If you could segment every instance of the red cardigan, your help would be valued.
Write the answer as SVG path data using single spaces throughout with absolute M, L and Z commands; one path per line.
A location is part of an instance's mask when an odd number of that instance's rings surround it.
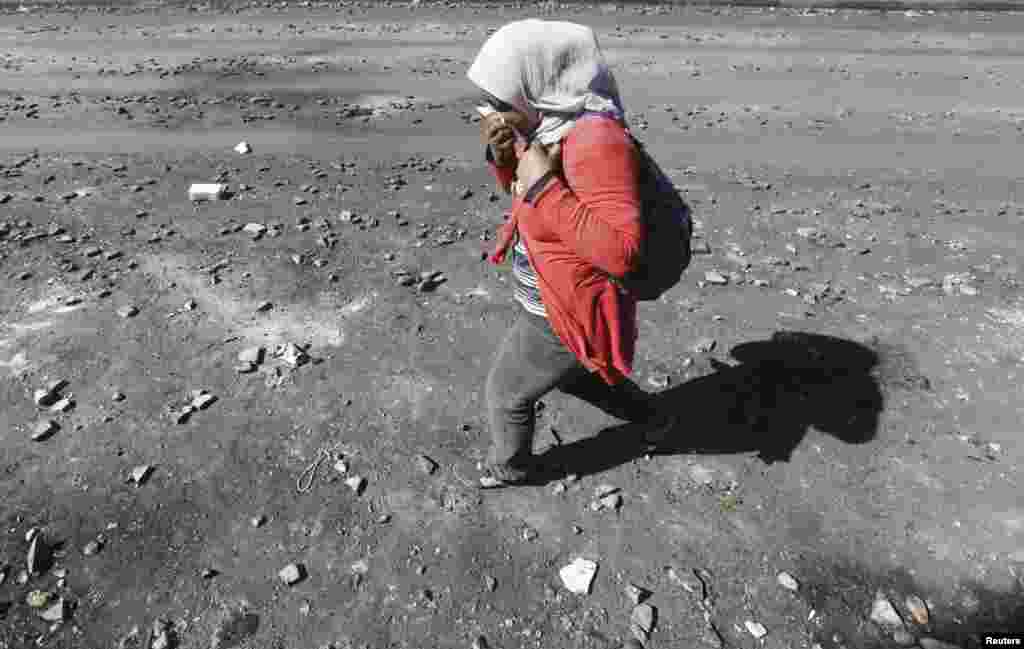
M 563 177 L 550 180 L 532 200 L 532 205 L 519 196 L 514 197 L 511 217 L 502 229 L 492 262 L 499 263 L 517 227 L 538 277 L 538 285 L 553 331 L 588 369 L 599 374 L 610 386 L 618 383 L 631 373 L 637 332 L 635 299 L 619 290 L 604 273 L 622 277 L 632 266 L 638 253 L 642 232 L 635 148 L 624 126 L 613 118 L 589 117 L 577 121 L 562 143 Z M 515 169 L 492 167 L 500 184 L 508 186 Z

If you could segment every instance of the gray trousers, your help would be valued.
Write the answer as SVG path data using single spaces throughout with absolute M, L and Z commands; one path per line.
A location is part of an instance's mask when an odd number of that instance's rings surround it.
M 597 375 L 587 370 L 553 332 L 547 319 L 522 310 L 520 316 L 509 331 L 498 351 L 486 381 L 486 401 L 492 440 L 488 461 L 493 464 L 508 463 L 514 465 L 521 464 L 531 456 L 535 429 L 535 403 L 554 388 L 581 399 L 618 419 L 631 422 L 647 422 L 658 415 L 651 396 L 628 379 L 615 386 L 609 386 Z

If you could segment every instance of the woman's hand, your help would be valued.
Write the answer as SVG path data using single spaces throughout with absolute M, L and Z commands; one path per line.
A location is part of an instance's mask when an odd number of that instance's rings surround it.
M 489 145 L 494 155 L 496 165 L 500 167 L 510 167 L 515 165 L 516 161 L 515 145 L 516 141 L 516 130 L 522 133 L 529 127 L 526 117 L 516 112 L 500 112 L 491 114 L 481 119 L 481 138 L 485 145 Z
M 516 173 L 520 193 L 525 193 L 549 171 L 561 173 L 561 141 L 548 146 L 535 142 L 520 156 Z

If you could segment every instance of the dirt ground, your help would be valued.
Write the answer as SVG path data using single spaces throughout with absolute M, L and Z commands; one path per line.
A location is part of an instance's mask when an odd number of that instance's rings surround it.
M 646 590 L 657 615 L 649 647 L 795 647 L 980 646 L 987 631 L 1024 632 L 1024 502 L 1020 485 L 1024 308 L 1019 277 L 1024 226 L 1019 167 L 1024 119 L 1024 15 L 946 14 L 545 5 L 541 14 L 593 24 L 619 77 L 631 123 L 695 207 L 698 255 L 682 283 L 657 303 L 643 303 L 636 380 L 684 414 L 684 423 L 656 453 L 637 445 L 638 430 L 557 393 L 543 400 L 537 444 L 552 474 L 540 485 L 482 493 L 469 484 L 487 442 L 481 387 L 494 351 L 515 314 L 509 272 L 480 261 L 506 206 L 484 169 L 465 71 L 490 28 L 534 12 L 509 7 L 233 4 L 158 7 L 152 4 L 104 8 L 4 8 L 0 31 L 0 647 L 97 648 L 618 648 L 631 635 L 629 583 Z M 569 593 L 558 572 L 578 556 L 599 564 L 589 595 Z M 191 182 L 227 182 L 227 200 L 190 204 Z M 605 484 L 620 489 L 621 507 L 596 511 L 591 504 Z M 33 395 L 58 379 L 67 384 L 41 400 L 67 398 L 51 413 Z M 39 528 L 34 575 L 25 574 L 32 528 Z M 181 411 L 203 389 L 215 399 L 191 413 Z M 295 563 L 302 579 L 289 587 L 278 572 Z M 254 345 L 265 349 L 254 365 L 237 358 Z

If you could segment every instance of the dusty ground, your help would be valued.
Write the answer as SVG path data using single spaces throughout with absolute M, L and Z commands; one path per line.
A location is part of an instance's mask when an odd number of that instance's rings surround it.
M 1024 631 L 1024 506 L 1020 484 L 1024 310 L 1019 281 L 1024 205 L 1017 202 L 1024 107 L 1024 16 L 677 10 L 665 13 L 577 7 L 552 13 L 595 25 L 620 78 L 634 126 L 695 205 L 702 250 L 684 282 L 659 303 L 643 304 L 638 382 L 660 386 L 687 418 L 662 452 L 649 456 L 630 442 L 637 432 L 559 394 L 545 400 L 538 443 L 553 468 L 548 484 L 483 494 L 465 485 L 486 443 L 480 388 L 494 350 L 515 313 L 507 273 L 479 261 L 504 206 L 483 170 L 464 72 L 489 29 L 526 12 L 509 9 L 267 6 L 6 11 L 0 22 L 0 372 L 0 567 L 0 647 L 142 647 L 157 619 L 179 647 L 468 647 L 482 634 L 491 647 L 617 647 L 630 635 L 628 582 L 647 588 L 658 614 L 651 647 L 875 647 L 929 638 L 970 646 L 986 631 Z M 557 571 L 578 556 L 600 563 L 590 595 L 567 593 Z M 68 620 L 53 627 L 25 602 L 32 589 L 66 598 Z M 53 556 L 25 583 L 26 532 L 40 527 Z M 35 406 L 33 392 L 60 378 L 73 409 L 55 415 Z M 229 182 L 231 199 L 192 207 L 185 193 L 190 182 Z M 879 589 L 898 611 L 908 635 L 869 619 Z M 622 489 L 619 511 L 591 511 L 594 490 L 605 483 Z M 310 362 L 293 369 L 273 353 L 286 342 L 307 346 Z M 179 424 L 173 417 L 197 389 L 217 400 Z M 267 352 L 256 372 L 238 374 L 238 352 L 257 344 Z M 400 285 L 402 271 L 444 273 L 431 286 Z M 286 587 L 277 574 L 289 562 L 304 566 L 305 580 Z M 44 441 L 30 440 L 40 418 L 60 427 Z M 929 620 L 915 621 L 906 597 L 925 599 Z M 127 480 L 140 464 L 154 467 L 142 485 Z M 415 461 L 422 452 L 440 465 L 429 475 Z M 250 222 L 268 226 L 260 239 L 239 228 Z M 797 579 L 795 593 L 776 582 L 781 571 Z M 345 483 L 353 474 L 368 481 L 359 495 Z M 249 156 L 231 150 L 242 139 L 255 149 Z M 706 272 L 721 273 L 729 284 L 706 283 Z M 768 631 L 755 640 L 747 621 Z

